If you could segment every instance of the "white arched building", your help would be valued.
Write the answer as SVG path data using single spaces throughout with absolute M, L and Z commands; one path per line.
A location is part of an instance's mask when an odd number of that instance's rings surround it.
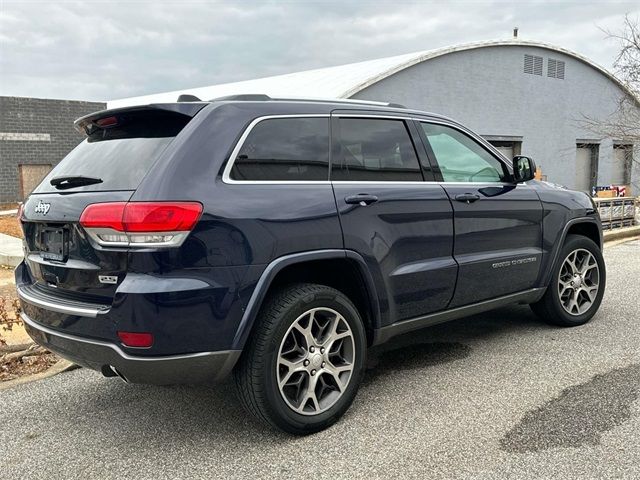
M 131 105 L 175 101 L 180 94 L 192 94 L 204 100 L 230 95 L 263 93 L 275 98 L 335 98 L 369 100 L 398 103 L 414 109 L 424 110 L 449 116 L 463 123 L 485 137 L 509 156 L 520 153 L 532 156 L 541 168 L 543 176 L 550 181 L 586 191 L 595 185 L 633 185 L 633 194 L 639 194 L 640 171 L 633 161 L 634 146 L 615 138 L 604 138 L 585 127 L 585 118 L 604 120 L 614 114 L 622 97 L 632 95 L 620 81 L 609 72 L 581 55 L 559 47 L 537 42 L 514 39 L 510 40 L 480 42 L 332 67 L 251 80 L 130 98 L 108 102 L 109 108 Z

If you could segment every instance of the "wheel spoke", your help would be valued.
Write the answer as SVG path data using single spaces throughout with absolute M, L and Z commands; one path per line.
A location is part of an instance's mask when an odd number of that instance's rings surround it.
M 568 304 L 568 308 L 570 313 L 574 313 L 574 309 L 578 314 L 578 306 L 576 296 L 575 294 L 572 294 Z
M 597 267 L 597 263 L 594 258 L 590 253 L 585 260 L 580 271 L 580 273 L 584 275 L 589 271 Z
M 315 339 L 314 339 L 311 331 L 311 327 L 314 320 L 314 315 L 312 311 L 308 320 L 307 327 L 302 327 L 297 321 L 294 325 L 294 328 L 302 335 L 304 339 L 306 344 L 304 347 L 305 350 L 308 351 L 309 347 L 315 343 Z
M 583 290 L 587 295 L 591 303 L 595 300 L 599 288 L 598 285 L 594 285 L 596 286 L 585 287 Z
M 566 264 L 570 269 L 570 273 L 574 274 L 578 272 L 578 267 L 577 269 L 576 263 L 577 251 L 573 251 L 567 258 L 565 262 Z
M 298 362 L 291 362 L 281 357 L 279 359 L 279 365 L 288 368 L 287 372 L 281 378 L 279 383 L 281 388 L 286 385 L 294 374 L 300 372 L 306 372 L 306 369 L 303 364 L 302 360 Z
M 314 413 L 316 413 L 320 411 L 320 407 L 319 402 L 316 396 L 315 392 L 311 391 L 307 395 L 301 404 L 300 410 L 304 410 L 307 406 L 308 405 L 310 401 L 312 406 L 313 407 Z
M 315 412 L 319 412 L 320 408 L 319 402 L 315 392 L 318 380 L 318 376 L 314 376 L 309 378 L 308 384 L 302 400 L 299 405 L 298 410 L 301 412 L 303 412 L 309 403 L 310 401 Z

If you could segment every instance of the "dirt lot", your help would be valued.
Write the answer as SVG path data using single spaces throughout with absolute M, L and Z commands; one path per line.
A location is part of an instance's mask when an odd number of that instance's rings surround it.
M 16 296 L 14 278 L 14 273 L 13 269 L 8 267 L 0 266 L 0 296 L 9 299 L 17 298 Z
M 13 236 L 15 237 L 22 238 L 22 231 L 18 223 L 16 216 L 12 215 L 5 216 L 0 216 L 0 233 Z
M 37 374 L 45 371 L 58 362 L 59 358 L 51 353 L 41 353 L 37 351 L 32 355 L 26 355 L 18 359 L 13 359 L 8 361 L 0 360 L 0 382 L 12 380 L 25 376 Z
M 12 319 L 16 318 L 11 306 L 12 302 L 17 298 L 15 290 L 14 277 L 13 269 L 4 267 L 0 267 L 0 299 L 4 299 L 5 308 L 9 310 L 8 316 Z M 16 325 L 10 330 L 5 330 L 4 325 L 0 325 L 0 338 L 1 338 L 11 345 L 30 343 L 30 339 L 24 330 L 21 325 Z
M 12 321 L 16 319 L 16 313 L 13 303 L 16 298 L 12 269 L 0 268 L 0 309 L 4 309 L 0 313 L 0 382 L 11 380 L 19 377 L 42 372 L 46 370 L 58 361 L 57 357 L 50 353 L 43 353 L 39 350 L 26 352 L 24 356 L 19 353 L 10 351 L 12 346 L 26 345 L 33 343 L 21 324 L 7 325 L 6 320 Z

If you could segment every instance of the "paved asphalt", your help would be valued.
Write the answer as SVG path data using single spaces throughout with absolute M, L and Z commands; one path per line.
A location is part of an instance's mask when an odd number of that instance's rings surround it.
M 0 477 L 4 479 L 115 478 L 455 478 L 640 478 L 640 351 L 640 240 L 607 248 L 608 284 L 604 303 L 591 324 L 573 329 L 558 329 L 538 323 L 527 307 L 517 306 L 447 324 L 403 338 L 371 354 L 367 377 L 353 406 L 340 423 L 325 432 L 305 438 L 291 437 L 260 427 L 238 405 L 231 386 L 159 387 L 128 385 L 83 369 L 0 392 Z

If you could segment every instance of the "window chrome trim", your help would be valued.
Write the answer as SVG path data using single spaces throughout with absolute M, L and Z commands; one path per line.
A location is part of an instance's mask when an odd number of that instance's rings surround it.
M 492 186 L 501 185 L 513 185 L 513 183 L 501 181 L 497 182 L 472 182 L 406 181 L 369 181 L 297 180 L 235 180 L 230 177 L 235 161 L 248 136 L 256 125 L 265 120 L 287 118 L 374 118 L 395 120 L 412 121 L 437 124 L 450 127 L 468 136 L 477 142 L 499 161 L 506 164 L 508 169 L 512 169 L 511 161 L 505 157 L 488 142 L 484 138 L 463 126 L 446 119 L 440 119 L 424 118 L 412 115 L 398 115 L 394 112 L 356 113 L 345 113 L 340 112 L 328 114 L 277 114 L 261 116 L 252 120 L 243 133 L 233 149 L 222 174 L 222 180 L 224 184 L 247 185 L 321 185 L 342 184 L 376 184 L 385 185 L 430 184 L 453 185 L 488 185 Z M 518 186 L 525 185 L 521 182 Z
M 511 186 L 532 188 L 524 182 L 517 183 L 505 182 L 456 182 L 422 181 L 355 181 L 341 180 L 339 181 L 332 181 L 329 183 L 338 185 L 357 184 L 359 185 L 364 184 L 384 186 L 385 185 L 431 185 L 454 186 L 487 187 L 494 186 Z
M 222 178 L 223 183 L 228 184 L 249 184 L 254 185 L 258 184 L 265 185 L 280 185 L 284 184 L 295 185 L 299 184 L 304 185 L 330 185 L 330 180 L 301 180 L 297 181 L 289 180 L 238 180 L 232 179 L 230 175 L 238 155 L 247 138 L 255 126 L 263 121 L 273 119 L 300 118 L 330 118 L 330 114 L 277 114 L 258 117 L 252 120 L 241 136 L 231 153 L 226 165 L 223 171 Z

